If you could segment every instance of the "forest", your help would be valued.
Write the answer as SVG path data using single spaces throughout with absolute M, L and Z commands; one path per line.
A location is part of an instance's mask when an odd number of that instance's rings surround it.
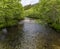
M 40 19 L 40 21 L 44 21 L 44 23 L 46 23 L 51 27 L 57 30 L 60 30 L 60 0 L 40 0 L 40 2 L 34 5 L 30 5 L 23 7 L 21 3 L 18 2 L 21 0 L 0 0 L 0 28 L 2 28 L 12 26 L 17 25 L 19 21 L 23 20 L 26 16 L 27 17 L 35 19 Z

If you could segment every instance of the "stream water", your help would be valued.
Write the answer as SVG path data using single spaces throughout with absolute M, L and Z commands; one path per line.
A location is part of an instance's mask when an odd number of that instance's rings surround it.
M 0 32 L 0 49 L 60 49 L 60 33 L 56 32 L 52 29 L 45 25 L 41 25 L 41 24 L 34 22 L 36 21 L 28 18 L 24 18 L 26 19 L 24 20 L 20 22 L 19 22 L 18 26 L 16 26 L 10 27 L 6 29 L 6 28 L 1 31 Z

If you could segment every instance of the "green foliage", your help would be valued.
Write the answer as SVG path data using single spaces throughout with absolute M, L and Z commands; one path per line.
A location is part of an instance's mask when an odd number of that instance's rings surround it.
M 24 11 L 22 6 L 19 2 L 19 0 L 0 0 L 0 28 L 6 26 L 8 26 L 15 25 L 18 21 L 19 20 L 23 18 L 23 11 Z
M 38 11 L 36 9 L 38 4 L 34 4 L 36 5 L 32 5 L 24 7 L 25 8 L 24 15 L 31 18 L 37 19 L 38 18 L 39 20 L 38 15 Z
M 39 18 L 48 23 L 53 27 L 56 29 L 60 30 L 60 0 L 40 0 L 40 2 L 34 9 L 34 10 L 36 13 L 38 18 Z

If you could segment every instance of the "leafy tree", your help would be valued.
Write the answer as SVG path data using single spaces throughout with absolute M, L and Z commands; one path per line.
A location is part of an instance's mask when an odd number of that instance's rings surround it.
M 35 11 L 39 13 L 37 15 L 38 17 L 39 18 L 51 25 L 52 27 L 58 30 L 60 30 L 60 0 L 40 0 L 40 3 L 35 7 Z
M 15 25 L 18 21 L 19 20 L 23 18 L 23 11 L 24 11 L 22 6 L 19 2 L 19 0 L 0 0 L 0 6 L 1 4 L 0 9 L 0 27 L 7 26 Z

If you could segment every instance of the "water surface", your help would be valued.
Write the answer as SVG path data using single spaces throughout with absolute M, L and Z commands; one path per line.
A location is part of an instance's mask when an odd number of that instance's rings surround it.
M 20 22 L 19 22 L 18 26 L 16 26 L 10 27 L 6 29 L 6 28 L 1 31 L 0 32 L 1 32 L 0 35 L 0 49 L 60 49 L 60 33 L 55 32 L 54 30 L 45 25 L 41 25 L 41 24 L 34 22 L 36 21 L 28 18 L 24 18 L 26 19 L 24 20 Z

